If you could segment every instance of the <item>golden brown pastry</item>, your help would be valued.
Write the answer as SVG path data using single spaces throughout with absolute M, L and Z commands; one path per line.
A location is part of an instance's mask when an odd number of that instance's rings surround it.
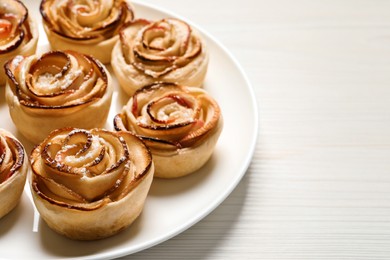
M 6 76 L 3 67 L 5 62 L 16 55 L 31 55 L 35 53 L 38 39 L 38 29 L 36 23 L 29 17 L 27 9 L 21 1 L 15 0 L 2 0 L 0 3 L 0 85 L 4 85 L 6 81 Z
M 201 87 L 205 77 L 208 65 L 208 52 L 204 43 L 200 35 L 184 21 L 172 18 L 168 18 L 154 22 L 140 19 L 130 22 L 123 26 L 120 32 L 120 39 L 115 46 L 112 53 L 112 63 L 114 72 L 121 86 L 128 95 L 132 95 L 136 90 L 146 85 L 161 81 L 168 82 L 173 82 L 187 86 Z
M 154 168 L 150 152 L 140 139 L 128 132 L 113 132 L 101 129 L 86 130 L 73 128 L 63 128 L 54 131 L 40 144 L 31 153 L 32 176 L 31 187 L 34 202 L 43 220 L 55 231 L 70 238 L 80 240 L 92 240 L 111 236 L 124 229 L 128 226 L 138 217 L 142 210 L 153 178 Z
M 1 218 L 10 212 L 18 203 L 24 188 L 27 174 L 29 170 L 29 164 L 27 155 L 23 146 L 13 135 L 4 129 L 0 129 L 0 218 Z
M 109 112 L 113 90 L 111 77 L 104 65 L 90 56 L 71 51 L 62 52 L 58 51 L 51 51 L 40 56 L 36 55 L 26 57 L 17 56 L 6 63 L 5 68 L 8 78 L 6 89 L 6 99 L 11 117 L 18 130 L 29 140 L 36 144 L 43 140 L 52 130 L 67 126 L 90 129 L 104 126 Z
M 173 178 L 183 176 L 193 172 L 203 166 L 210 157 L 213 151 L 223 127 L 221 111 L 217 103 L 204 89 L 193 87 L 186 87 L 172 83 L 156 83 L 138 90 L 131 98 L 120 114 L 116 115 L 114 119 L 114 126 L 116 130 L 128 130 L 138 135 L 151 150 L 156 169 L 155 176 L 165 178 Z
M 105 64 L 110 62 L 112 49 L 118 38 L 118 32 L 121 25 L 133 19 L 134 15 L 132 6 L 128 0 L 98 0 L 94 1 L 76 0 L 43 0 L 40 6 L 40 10 L 43 20 L 43 25 L 51 46 L 53 50 L 73 50 L 93 56 Z

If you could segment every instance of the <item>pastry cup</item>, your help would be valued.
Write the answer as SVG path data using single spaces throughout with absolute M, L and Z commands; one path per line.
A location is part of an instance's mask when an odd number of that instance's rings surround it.
M 21 143 L 10 133 L 4 129 L 0 129 L 0 219 L 11 211 L 11 210 L 15 208 L 20 200 L 25 184 L 27 175 L 29 170 L 29 164 L 25 149 Z
M 115 74 L 118 79 L 120 85 L 127 94 L 131 96 L 138 89 L 144 86 L 160 81 L 177 83 L 185 86 L 202 87 L 207 71 L 209 56 L 206 46 L 200 34 L 186 23 L 180 20 L 172 18 L 169 18 L 153 22 L 141 19 L 135 20 L 124 25 L 119 33 L 120 39 L 116 44 L 112 52 L 112 58 L 111 63 Z
M 54 0 L 43 0 L 40 6 L 40 10 L 43 20 L 43 26 L 49 42 L 53 50 L 72 50 L 93 56 L 105 64 L 110 63 L 112 50 L 114 45 L 118 40 L 118 33 L 120 26 L 134 18 L 133 8 L 129 0 L 97 1 L 84 1 Z
M 15 0 L 2 0 L 1 20 L 0 23 L 3 29 L 1 33 L 0 42 L 0 85 L 4 85 L 7 77 L 3 69 L 5 62 L 17 55 L 25 55 L 25 56 L 34 54 L 36 51 L 38 39 L 38 30 L 36 22 L 29 16 L 27 9 L 21 1 Z
M 193 87 L 186 87 L 172 83 L 155 83 L 138 90 L 123 108 L 121 112 L 114 117 L 114 128 L 119 131 L 129 131 L 139 136 L 145 143 L 151 151 L 156 170 L 154 176 L 164 178 L 175 178 L 187 175 L 199 169 L 205 164 L 212 154 L 223 127 L 223 121 L 221 112 L 217 103 L 204 89 Z
M 79 240 L 94 240 L 111 236 L 126 228 L 139 216 L 143 209 L 147 195 L 153 179 L 154 167 L 150 152 L 140 139 L 128 132 L 112 132 L 101 129 L 86 130 L 74 128 L 63 128 L 54 131 L 40 144 L 33 151 L 31 155 L 32 175 L 31 188 L 34 202 L 41 216 L 51 229 L 69 238 Z
M 93 57 L 72 51 L 53 51 L 44 54 L 25 57 L 17 56 L 6 63 L 5 68 L 8 79 L 6 86 L 6 99 L 11 117 L 18 130 L 29 140 L 36 144 L 43 140 L 52 130 L 67 126 L 90 129 L 104 126 L 109 112 L 113 90 L 111 77 L 105 66 Z

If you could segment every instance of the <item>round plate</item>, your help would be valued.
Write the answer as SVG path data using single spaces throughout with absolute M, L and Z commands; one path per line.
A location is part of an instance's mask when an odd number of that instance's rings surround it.
M 204 87 L 217 101 L 221 107 L 224 120 L 224 127 L 212 157 L 202 169 L 197 172 L 186 177 L 172 180 L 155 179 L 153 183 L 142 214 L 128 229 L 110 238 L 96 241 L 84 242 L 70 240 L 53 232 L 39 217 L 32 204 L 28 186 L 26 187 L 19 205 L 9 214 L 0 220 L 0 233 L 1 257 L 10 259 L 35 258 L 67 258 L 100 259 L 114 258 L 134 253 L 160 243 L 182 232 L 202 219 L 218 206 L 232 191 L 237 185 L 247 170 L 253 154 L 258 130 L 258 118 L 256 104 L 252 88 L 241 68 L 225 48 L 212 37 L 197 27 L 202 34 L 210 51 L 210 64 Z M 10 118 L 4 96 L 4 88 L 0 88 L 0 127 L 13 132 L 25 146 L 29 153 L 32 147 L 17 131 Z M 187 20 L 157 7 L 134 2 L 136 17 L 154 20 L 166 17 L 176 17 Z M 126 102 L 128 97 L 119 96 L 118 86 L 116 81 L 116 90 L 113 97 L 113 102 L 106 127 L 112 130 L 112 118 Z M 31 15 L 40 21 L 39 12 L 39 0 L 27 3 Z M 39 53 L 49 49 L 46 37 L 40 25 Z

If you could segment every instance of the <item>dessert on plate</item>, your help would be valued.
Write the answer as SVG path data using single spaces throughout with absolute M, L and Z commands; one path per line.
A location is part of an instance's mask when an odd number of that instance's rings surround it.
M 2 0 L 0 3 L 0 85 L 4 85 L 6 81 L 6 76 L 3 69 L 5 62 L 16 55 L 31 55 L 35 53 L 38 39 L 38 30 L 36 22 L 30 17 L 27 9 L 21 1 L 17 0 Z
M 133 8 L 129 0 L 103 0 L 95 1 L 73 0 L 42 0 L 40 7 L 40 11 L 43 19 L 43 26 L 52 49 L 57 50 L 73 50 L 93 56 L 102 62 L 106 64 L 110 62 L 112 49 L 118 38 L 118 33 L 120 26 L 129 21 L 133 20 L 134 16 Z
M 34 202 L 41 216 L 51 229 L 70 238 L 80 240 L 94 240 L 111 236 L 128 227 L 141 213 L 153 178 L 154 168 L 150 152 L 139 138 L 128 132 L 114 132 L 97 128 L 89 130 L 68 127 L 55 130 L 41 143 L 32 151 L 31 158 L 32 177 L 31 188 Z
M 16 56 L 5 64 L 5 70 L 8 77 L 6 88 L 6 99 L 11 117 L 16 127 L 27 139 L 36 144 L 43 140 L 52 130 L 67 126 L 90 129 L 104 126 L 109 112 L 113 90 L 111 76 L 103 64 L 93 57 L 72 51 L 51 51 L 41 55 L 23 56 Z
M 129 131 L 139 136 L 145 143 L 150 148 L 155 166 L 155 177 L 172 178 L 183 176 L 191 173 L 199 169 L 205 164 L 212 154 L 223 127 L 223 121 L 220 108 L 216 101 L 202 88 L 192 87 L 187 87 L 171 83 L 156 83 L 137 90 L 134 94 L 123 108 L 121 112 L 114 117 L 114 126 L 116 130 Z
M 197 31 L 184 21 L 173 18 L 167 18 L 155 22 L 139 19 L 129 22 L 123 26 L 120 32 L 120 39 L 113 48 L 111 63 L 115 74 L 118 79 L 120 85 L 130 97 L 138 88 L 160 81 L 177 83 L 181 85 L 197 87 L 201 87 L 203 83 L 207 70 L 208 64 L 208 52 L 205 44 L 201 36 Z
M 20 200 L 25 184 L 27 174 L 29 170 L 29 162 L 24 147 L 11 133 L 3 129 L 0 129 L 0 219 L 14 209 Z

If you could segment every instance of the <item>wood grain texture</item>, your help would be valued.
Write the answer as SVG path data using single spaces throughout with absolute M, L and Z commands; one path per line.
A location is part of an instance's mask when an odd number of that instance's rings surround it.
M 122 259 L 390 259 L 390 31 L 390 1 L 283 0 L 271 1 L 247 0 L 232 2 L 219 0 L 209 1 L 188 1 L 149 0 L 145 1 L 172 11 L 188 19 L 213 35 L 232 52 L 246 72 L 254 88 L 260 111 L 260 130 L 256 150 L 251 164 L 242 181 L 229 197 L 213 212 L 197 224 L 181 234 L 157 246 Z

